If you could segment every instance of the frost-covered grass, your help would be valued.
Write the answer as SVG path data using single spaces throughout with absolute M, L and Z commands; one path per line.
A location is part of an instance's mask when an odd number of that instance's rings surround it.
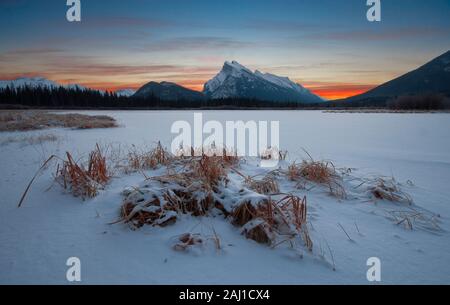
M 224 174 L 212 166 L 197 167 L 197 160 L 184 164 L 155 151 L 158 138 L 168 147 L 166 129 L 173 120 L 192 114 L 183 112 L 113 112 L 123 128 L 87 130 L 52 129 L 61 140 L 47 143 L 39 149 L 14 143 L 3 146 L 0 152 L 1 187 L 0 212 L 0 283 L 66 283 L 66 259 L 73 256 L 81 258 L 83 283 L 208 284 L 242 284 L 359 283 L 366 284 L 367 258 L 380 257 L 382 264 L 382 283 L 449 283 L 450 227 L 448 221 L 450 194 L 446 183 L 450 178 L 448 152 L 448 118 L 441 115 L 418 115 L 408 118 L 403 116 L 328 114 L 316 112 L 274 112 L 270 114 L 274 119 L 281 118 L 282 146 L 290 152 L 277 170 L 258 167 L 259 159 L 245 159 L 229 167 Z M 217 186 L 210 191 L 221 200 L 222 205 L 214 205 L 203 215 L 175 210 L 159 218 L 161 223 L 175 216 L 176 220 L 164 226 L 148 222 L 137 228 L 122 218 L 122 209 L 128 199 L 148 199 L 160 196 L 160 208 L 168 202 L 167 191 L 173 191 L 172 202 L 189 195 L 200 196 L 206 192 L 194 192 L 198 184 L 191 185 L 185 176 L 200 174 Z M 91 198 L 73 197 L 71 191 L 54 182 L 57 163 L 64 162 L 67 150 L 79 166 L 88 164 L 91 151 L 96 149 L 96 142 L 103 148 L 112 178 Z M 291 206 L 300 204 L 306 199 L 306 227 L 313 247 L 311 253 L 300 231 L 294 237 L 288 234 L 297 227 L 278 227 L 277 238 L 270 243 L 260 244 L 252 239 L 263 241 L 266 225 L 278 221 L 283 224 L 284 212 L 277 212 L 275 204 Z M 345 191 L 345 196 L 330 195 L 329 180 L 306 174 L 289 176 L 289 167 L 295 164 L 299 169 L 304 162 L 316 164 L 313 173 L 331 170 L 325 176 L 337 182 Z M 17 210 L 17 203 L 29 180 L 49 155 L 59 155 L 34 182 L 21 208 Z M 267 118 L 269 112 L 254 112 L 246 114 L 223 112 L 220 116 L 229 115 L 230 119 Z M 150 160 L 130 169 L 130 153 L 140 160 Z M 406 196 L 407 201 L 380 196 L 380 189 L 391 195 Z M 152 200 L 143 200 L 149 204 L 147 212 L 158 213 L 158 206 L 151 204 Z M 18 133 L 2 133 L 1 141 Z M 192 187 L 193 193 L 184 194 L 186 187 Z M 38 132 L 32 131 L 22 134 L 31 137 Z M 261 210 L 250 211 L 263 202 Z M 428 135 L 408 138 L 408 134 Z M 247 233 L 258 226 L 263 229 Z M 312 159 L 301 148 L 307 149 Z M 317 131 L 311 136 L 311 128 Z M 245 217 L 236 217 L 245 212 Z

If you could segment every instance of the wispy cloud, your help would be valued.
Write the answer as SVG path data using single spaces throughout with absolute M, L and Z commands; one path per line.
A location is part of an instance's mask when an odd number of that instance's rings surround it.
M 293 31 L 297 32 L 300 30 L 308 30 L 323 29 L 323 25 L 316 23 L 310 23 L 299 21 L 274 20 L 258 20 L 252 19 L 254 20 L 247 20 L 242 23 L 242 28 L 257 30 L 272 31 Z
M 168 72 L 179 71 L 180 67 L 175 65 L 125 65 L 103 64 L 88 63 L 84 64 L 71 64 L 73 63 L 62 66 L 53 66 L 48 67 L 48 71 L 55 73 L 64 73 L 78 75 L 100 76 L 111 75 L 111 74 L 118 75 L 136 75 L 154 73 Z
M 308 34 L 306 38 L 321 40 L 350 41 L 383 41 L 396 40 L 405 38 L 424 37 L 450 35 L 450 28 L 432 27 L 408 27 L 410 28 L 390 29 L 377 30 L 355 31 L 340 31 L 315 34 Z
M 156 41 L 146 45 L 142 49 L 142 51 L 172 51 L 201 50 L 224 49 L 226 48 L 231 49 L 238 48 L 240 49 L 251 46 L 254 44 L 248 41 L 243 41 L 225 37 L 204 36 L 198 37 L 183 37 L 168 39 L 166 40 Z
M 43 55 L 41 54 L 48 55 L 49 55 L 66 52 L 65 51 L 64 49 L 56 48 L 23 48 L 21 49 L 16 49 L 5 52 L 1 55 L 5 56 L 9 56 L 30 55 Z
M 126 27 L 135 27 L 158 28 L 174 26 L 178 23 L 173 21 L 169 21 L 165 20 L 149 18 L 133 17 L 129 17 L 112 16 L 106 17 L 87 18 L 79 25 L 87 27 Z

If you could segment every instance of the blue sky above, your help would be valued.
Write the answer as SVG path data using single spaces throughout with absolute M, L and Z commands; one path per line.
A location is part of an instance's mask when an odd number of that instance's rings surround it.
M 287 76 L 324 95 L 332 96 L 335 90 L 344 95 L 363 90 L 411 70 L 450 49 L 450 0 L 425 1 L 413 0 L 382 0 L 382 22 L 372 24 L 366 20 L 366 0 L 323 1 L 281 0 L 276 1 L 254 0 L 201 1 L 191 0 L 178 1 L 112 0 L 82 0 L 82 23 L 68 23 L 65 17 L 67 9 L 66 0 L 0 0 L 0 78 L 12 78 L 22 75 L 41 75 L 60 82 L 75 82 L 99 88 L 113 89 L 139 86 L 149 81 L 172 81 L 200 90 L 204 82 L 218 72 L 225 60 L 236 60 L 250 68 Z

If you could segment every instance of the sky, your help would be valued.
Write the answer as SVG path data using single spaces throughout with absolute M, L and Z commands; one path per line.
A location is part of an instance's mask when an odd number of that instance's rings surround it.
M 75 83 L 98 89 L 115 90 L 127 88 L 137 88 L 150 81 L 168 81 L 201 91 L 204 83 L 218 73 L 226 60 L 235 60 L 251 69 L 289 77 L 321 96 L 330 99 L 345 97 L 361 93 L 418 67 L 450 49 L 450 0 L 381 0 L 382 22 L 368 22 L 366 16 L 367 9 L 366 0 L 183 0 L 81 0 L 81 22 L 68 22 L 66 18 L 66 0 L 0 0 L 0 79 L 13 79 L 25 76 L 41 76 L 64 84 Z

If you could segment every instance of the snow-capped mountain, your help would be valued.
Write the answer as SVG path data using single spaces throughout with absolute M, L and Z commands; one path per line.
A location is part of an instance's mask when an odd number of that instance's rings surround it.
M 42 77 L 34 77 L 32 78 L 22 77 L 14 80 L 0 80 L 0 89 L 5 89 L 6 87 L 13 88 L 20 88 L 24 87 L 37 88 L 47 88 L 52 89 L 57 88 L 62 86 L 58 84 L 57 83 Z
M 220 72 L 212 79 L 207 82 L 204 87 L 204 94 L 209 98 L 213 99 L 236 98 L 246 98 L 270 101 L 312 103 L 316 103 L 323 102 L 323 99 L 309 91 L 309 90 L 285 77 L 281 77 L 271 74 L 258 71 L 253 72 L 249 69 L 235 61 L 229 62 L 227 61 Z
M 63 85 L 47 79 L 42 77 L 22 77 L 14 80 L 0 80 L 0 89 L 4 89 L 8 87 L 11 88 L 22 88 L 26 87 L 31 88 L 41 88 L 56 89 L 62 87 L 67 89 L 80 90 L 84 91 L 88 89 L 87 88 L 78 84 L 71 84 Z
M 129 97 L 133 96 L 136 92 L 136 90 L 130 89 L 120 89 L 122 90 L 118 90 L 114 93 L 118 96 L 121 97 Z

